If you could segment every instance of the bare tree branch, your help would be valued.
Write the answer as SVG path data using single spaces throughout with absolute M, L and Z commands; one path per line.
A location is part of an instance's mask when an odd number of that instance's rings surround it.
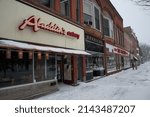
M 146 7 L 150 7 L 150 0 L 132 0 L 130 1 L 134 1 L 137 5 Z

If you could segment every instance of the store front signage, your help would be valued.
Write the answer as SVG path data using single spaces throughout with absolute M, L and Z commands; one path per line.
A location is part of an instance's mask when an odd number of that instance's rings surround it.
M 109 44 L 107 42 L 106 44 L 107 52 L 109 53 L 113 53 L 118 54 L 123 56 L 127 56 L 128 57 L 129 56 L 129 52 L 120 48 L 117 47 Z
M 51 22 L 48 24 L 42 23 L 40 20 L 40 18 L 36 18 L 34 15 L 30 17 L 29 18 L 24 20 L 23 22 L 19 27 L 20 30 L 22 30 L 27 26 L 32 27 L 34 32 L 36 32 L 40 30 L 41 29 L 56 33 L 62 35 L 66 35 L 79 39 L 80 37 L 80 35 L 75 33 L 76 32 L 67 31 L 62 27 L 61 27 L 56 24 L 52 22 Z
M 126 56 L 128 56 L 128 52 L 126 52 L 126 51 L 119 48 L 114 48 L 114 53 L 119 54 Z

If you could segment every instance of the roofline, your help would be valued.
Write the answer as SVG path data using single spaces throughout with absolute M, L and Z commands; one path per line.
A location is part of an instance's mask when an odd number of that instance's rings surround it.
M 107 0 L 108 2 L 115 11 L 116 14 L 117 12 L 117 14 L 121 19 L 123 22 L 123 19 L 119 13 L 111 2 L 110 0 Z

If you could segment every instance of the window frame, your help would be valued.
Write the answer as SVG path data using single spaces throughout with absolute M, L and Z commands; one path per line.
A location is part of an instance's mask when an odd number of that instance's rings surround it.
M 108 17 L 104 16 L 103 17 L 103 21 L 104 19 L 108 20 L 109 26 L 109 36 L 104 34 L 104 36 L 111 38 L 115 39 L 114 38 L 114 27 L 113 20 Z M 103 27 L 104 28 L 104 24 Z M 104 30 L 105 29 L 103 29 L 103 30 Z
M 101 12 L 100 7 L 95 4 L 93 4 L 94 6 L 93 7 L 94 19 L 94 28 L 101 31 Z M 96 23 L 95 19 L 96 21 L 95 8 L 99 11 L 99 28 L 100 29 L 96 28 Z
M 92 18 L 92 23 L 91 27 L 99 31 L 101 31 L 102 26 L 101 23 L 102 22 L 101 15 L 101 11 L 100 6 L 99 6 L 95 3 L 91 2 L 88 0 L 84 0 L 83 3 L 83 13 L 92 17 L 91 20 Z M 96 19 L 95 21 L 96 17 L 95 12 L 95 7 L 99 12 L 99 30 L 96 26 Z M 91 8 L 91 13 L 89 13 L 85 10 L 84 6 L 85 8 L 85 4 L 88 4 Z M 84 21 L 85 21 L 85 20 L 84 19 Z
M 49 4 L 49 6 L 43 4 L 45 3 L 42 3 L 42 0 L 40 1 L 41 5 L 42 5 L 46 7 L 54 10 L 55 6 L 55 0 L 51 1 L 52 0 L 48 0 Z
M 60 0 L 60 11 L 61 9 L 60 14 L 67 17 L 71 17 L 71 3 L 70 5 L 71 1 L 69 0 L 64 0 L 62 1 Z M 67 9 L 68 9 L 67 11 L 65 7 L 64 9 L 64 14 L 62 11 L 62 4 L 65 4 L 65 2 L 69 2 L 67 3 L 69 4 Z

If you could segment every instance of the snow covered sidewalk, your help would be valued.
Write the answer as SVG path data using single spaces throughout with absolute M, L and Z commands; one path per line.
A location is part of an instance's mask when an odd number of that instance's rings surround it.
M 119 73 L 105 77 L 101 79 L 96 80 L 88 83 L 85 83 L 81 82 L 80 85 L 75 87 L 63 84 L 58 86 L 60 90 L 54 93 L 38 98 L 36 99 L 43 100 L 150 100 L 150 62 L 146 62 L 148 63 L 143 64 L 138 67 L 138 70 L 133 70 L 131 69 L 125 70 Z

